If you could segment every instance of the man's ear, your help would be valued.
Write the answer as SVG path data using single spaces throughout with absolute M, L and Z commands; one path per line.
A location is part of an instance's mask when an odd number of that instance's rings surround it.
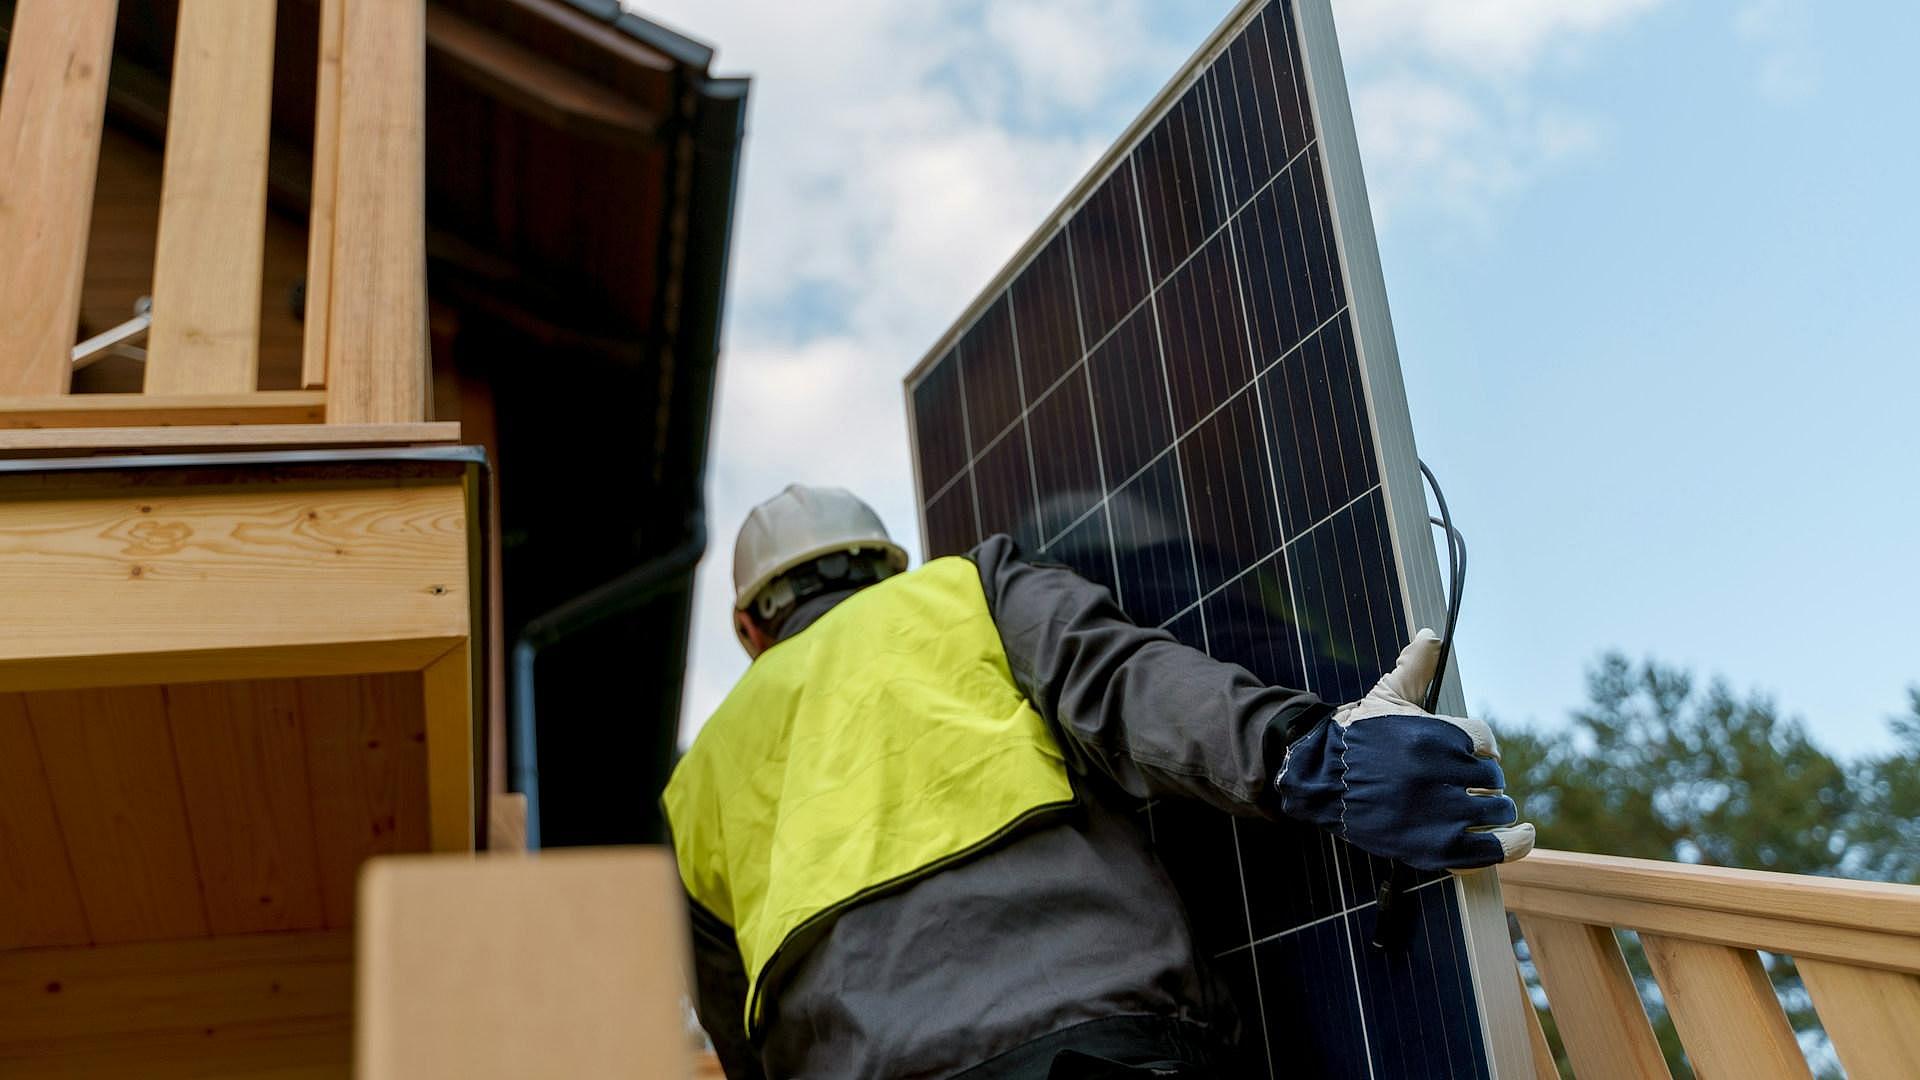
M 735 610 L 734 617 L 736 634 L 751 659 L 756 659 L 767 648 L 770 643 L 759 625 L 746 610 Z

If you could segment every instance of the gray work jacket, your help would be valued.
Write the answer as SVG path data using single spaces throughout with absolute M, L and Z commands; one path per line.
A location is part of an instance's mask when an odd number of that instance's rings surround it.
M 1065 756 L 1083 810 L 843 913 L 772 993 L 763 1038 L 750 1042 L 742 1027 L 747 977 L 730 930 L 692 904 L 698 1013 L 730 1078 L 916 1078 L 1026 1075 L 1033 1049 L 1074 1048 L 1076 1032 L 1113 1039 L 1117 1030 L 1167 1029 L 1175 1041 L 1223 1044 L 1233 1039 L 1233 1007 L 1204 975 L 1184 907 L 1152 849 L 1138 809 L 1148 797 L 1186 797 L 1234 814 L 1279 816 L 1271 783 L 1289 732 L 1302 732 L 1330 710 L 1312 694 L 1264 685 L 1249 672 L 1180 644 L 1166 631 L 1136 626 L 1118 609 L 1108 591 L 1064 567 L 1023 561 L 1010 538 L 995 535 L 971 551 L 1017 687 L 1050 724 Z M 807 602 L 782 628 L 781 639 L 798 634 L 850 592 Z

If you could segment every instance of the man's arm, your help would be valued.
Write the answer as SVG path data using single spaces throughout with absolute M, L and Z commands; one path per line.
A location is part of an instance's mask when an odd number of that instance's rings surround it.
M 764 1072 L 744 1029 L 744 1019 L 748 982 L 733 930 L 689 897 L 688 901 L 694 962 L 696 1013 L 713 1046 L 729 1080 L 764 1080 Z
M 1063 567 L 1022 562 L 1011 539 L 996 535 L 972 551 L 1016 684 L 1054 728 L 1075 770 L 1098 769 L 1136 797 L 1171 794 L 1196 798 L 1229 812 L 1278 816 L 1281 810 L 1273 782 L 1288 742 L 1331 714 L 1331 708 L 1310 693 L 1263 684 L 1244 668 L 1212 659 L 1162 630 L 1137 626 L 1120 611 L 1108 590 Z

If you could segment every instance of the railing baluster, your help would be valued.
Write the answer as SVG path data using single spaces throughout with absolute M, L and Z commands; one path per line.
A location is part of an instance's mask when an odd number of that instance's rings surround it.
M 337 179 L 340 106 L 342 22 L 346 0 L 320 0 L 313 163 L 309 216 L 308 255 L 302 364 L 302 386 L 310 390 L 326 386 L 331 305 L 335 207 Z
M 1704 1078 L 1808 1078 L 1812 1075 L 1756 952 L 1643 932 L 1640 937 L 1668 1010 L 1697 1074 Z
M 1907 1080 L 1920 1074 L 1920 976 L 1824 961 L 1801 959 L 1796 964 L 1834 1049 L 1852 1080 Z
M 1522 915 L 1520 923 L 1545 989 L 1575 1073 L 1582 1080 L 1608 1080 L 1615 1077 L 1637 1079 L 1670 1075 L 1611 928 Z
M 72 346 L 75 342 L 116 12 L 116 0 L 20 0 L 15 10 L 0 100 L 0 396 L 63 395 L 69 388 Z
M 1559 1080 L 1558 1067 L 1538 1013 L 1526 984 L 1524 974 L 1520 969 L 1516 958 L 1515 971 L 1525 1012 L 1525 1021 L 1528 1031 L 1531 1059 L 1536 1080 Z
M 226 0 L 183 0 L 179 15 L 154 274 L 154 309 L 145 379 L 147 393 L 172 394 L 251 392 L 257 388 L 267 165 L 271 106 L 275 12 L 273 3 L 231 3 Z

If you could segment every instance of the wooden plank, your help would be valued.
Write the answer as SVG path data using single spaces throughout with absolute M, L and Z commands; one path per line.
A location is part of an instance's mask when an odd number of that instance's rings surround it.
M 517 853 L 527 851 L 527 798 L 523 793 L 494 791 L 487 802 L 489 823 L 487 850 L 494 852 Z
M 208 930 L 161 690 L 152 686 L 109 689 L 27 693 L 25 700 L 94 941 L 100 943 L 205 936 Z
M 1575 1074 L 1583 1080 L 1654 1077 L 1670 1075 L 1611 928 L 1523 915 L 1519 920 Z
M 459 442 L 459 424 L 426 422 L 397 424 L 277 424 L 91 429 L 87 428 L 0 430 L 0 455 L 27 456 L 128 451 L 242 448 L 302 448 L 398 445 Z
M 226 0 L 180 0 L 153 289 L 154 311 L 144 389 L 155 394 L 246 393 L 257 388 L 261 290 L 265 231 L 267 155 L 271 115 L 275 4 L 234 4 Z
M 1852 1080 L 1905 1080 L 1920 1074 L 1920 976 L 1797 958 L 1798 969 L 1834 1049 Z
M 361 864 L 374 855 L 427 851 L 429 844 L 427 732 L 420 674 L 412 673 L 301 681 L 299 689 L 326 926 L 343 927 L 352 924 L 355 886 Z
M 333 424 L 426 421 L 429 410 L 424 195 L 424 4 L 418 0 L 346 5 L 341 28 L 340 93 L 327 362 L 328 418 Z
M 216 935 L 320 928 L 324 925 L 302 728 L 296 686 L 292 680 L 253 680 L 172 685 L 166 691 L 169 721 L 211 930 Z
M 1534 914 L 1571 921 L 1615 926 L 1741 948 L 1754 949 L 1920 973 L 1920 935 L 1841 926 L 1830 923 L 1658 903 L 1502 882 L 1506 909 L 1517 914 Z
M 49 395 L 67 392 L 71 371 L 71 347 L 75 342 L 117 0 L 20 0 L 15 9 L 0 99 L 0 395 Z
M 428 775 L 431 850 L 443 852 L 470 851 L 475 847 L 476 800 L 474 719 L 471 693 L 474 675 L 466 642 L 461 643 L 422 672 Z
M 539 856 L 434 856 L 374 861 L 363 878 L 356 1003 L 356 1075 L 365 1080 L 455 1075 L 472 1080 L 528 1076 L 607 1076 L 631 1074 L 635 1062 L 646 1062 L 649 1076 L 685 1078 L 691 1074 L 690 1040 L 683 1018 L 687 948 L 683 902 L 670 856 L 662 849 L 632 848 L 543 853 Z
M 23 698 L 16 694 L 0 694 L 0 950 L 87 943 L 90 936 Z
M 130 944 L 81 949 L 48 949 L 0 954 L 0 1073 L 9 1076 L 345 1076 L 350 1053 L 351 943 L 348 935 L 338 931 L 257 935 Z
M 308 388 L 323 388 L 327 383 L 328 331 L 332 300 L 333 251 L 338 157 L 340 73 L 342 18 L 347 0 L 320 0 L 313 169 L 310 196 L 301 386 Z
M 1803 1053 L 1756 952 L 1650 934 L 1642 934 L 1641 941 L 1691 1065 L 1699 1076 L 1751 1078 L 1766 1077 L 1811 1078 Z
M 0 501 L 0 595 L 7 596 L 7 617 L 0 622 L 0 659 L 32 660 L 422 639 L 467 637 L 470 617 L 465 494 L 459 481 L 314 486 L 269 484 L 117 490 L 98 495 Z
M 631 97 L 601 82 L 557 63 L 488 28 L 435 5 L 426 12 L 426 42 L 437 57 L 459 77 L 479 87 L 489 95 L 560 130 L 576 132 L 591 138 L 644 146 L 654 138 L 660 118 Z
M 1920 936 L 1920 886 L 1893 884 L 1544 850 L 1499 868 L 1501 884 L 1554 889 L 1590 895 L 1797 920 L 1809 923 L 1892 932 Z
M 1529 1043 L 1529 1056 L 1536 1080 L 1559 1080 L 1558 1067 L 1539 1015 L 1516 959 L 1515 972 L 1525 1010 L 1525 1021 Z
M 184 426 L 243 424 L 317 424 L 325 418 L 325 391 L 298 390 L 224 394 L 91 393 L 34 398 L 0 398 L 0 429 Z
M 444 636 L 365 641 L 296 643 L 276 646 L 227 648 L 51 658 L 0 660 L 0 693 L 23 691 L 142 685 L 160 683 L 315 677 L 392 672 L 417 672 L 459 642 L 459 638 Z

